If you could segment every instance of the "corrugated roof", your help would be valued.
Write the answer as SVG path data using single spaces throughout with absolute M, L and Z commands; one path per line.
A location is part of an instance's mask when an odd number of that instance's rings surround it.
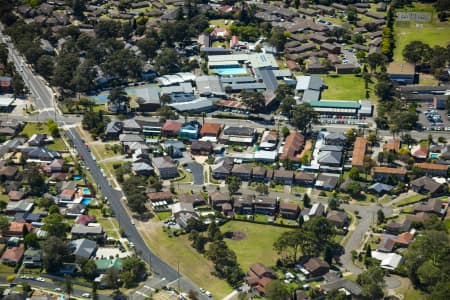
M 311 101 L 310 104 L 313 107 L 338 108 L 360 109 L 361 104 L 356 101 L 349 101 L 329 100 L 322 100 L 320 101 Z

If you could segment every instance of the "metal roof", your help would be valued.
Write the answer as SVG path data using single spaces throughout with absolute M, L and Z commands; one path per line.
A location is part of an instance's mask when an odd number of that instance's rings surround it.
M 310 104 L 313 107 L 337 108 L 341 108 L 358 109 L 362 106 L 361 105 L 360 103 L 356 101 L 352 101 L 326 100 L 323 100 L 319 101 L 311 101 Z

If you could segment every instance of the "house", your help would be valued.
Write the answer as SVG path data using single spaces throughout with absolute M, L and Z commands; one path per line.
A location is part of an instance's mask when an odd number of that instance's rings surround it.
M 253 144 L 256 137 L 256 129 L 248 127 L 239 126 L 226 126 L 222 132 L 219 139 L 220 143 L 230 144 L 234 144 L 245 145 L 249 146 Z
M 417 213 L 421 212 L 435 214 L 439 216 L 443 215 L 443 209 L 442 211 L 443 204 L 440 198 L 431 198 L 433 199 L 428 199 L 427 202 L 423 203 L 419 203 L 414 205 L 413 208 L 414 213 Z
M 390 80 L 397 82 L 399 84 L 415 84 L 417 80 L 416 81 L 415 65 L 407 62 L 393 62 L 388 65 L 387 72 L 386 72 L 389 76 Z
M 381 12 L 382 12 L 386 11 L 387 7 L 387 4 L 384 2 L 378 2 L 376 5 L 376 11 Z
M 420 193 L 426 193 L 435 194 L 441 191 L 443 187 L 443 185 L 437 182 L 433 179 L 427 176 L 423 176 L 421 177 L 416 179 L 410 182 L 411 187 L 415 192 Z
M 56 158 L 60 158 L 61 156 L 59 152 L 50 150 L 46 148 L 28 148 L 27 151 L 28 159 L 32 161 L 46 161 L 50 162 L 54 160 Z
M 214 39 L 224 38 L 228 37 L 230 33 L 228 29 L 224 27 L 215 27 L 211 33 L 210 36 Z
M 96 252 L 98 247 L 96 242 L 88 239 L 83 238 L 81 239 L 77 239 L 70 242 L 69 246 L 73 252 L 71 253 L 78 259 L 89 259 L 94 256 Z
M 295 220 L 298 218 L 300 211 L 298 204 L 285 202 L 281 202 L 280 205 L 279 210 L 280 208 L 280 215 L 282 218 Z
M 231 173 L 231 171 L 233 167 L 233 159 L 232 159 L 228 157 L 221 157 L 217 159 L 216 160 L 214 164 L 211 168 L 212 174 L 214 178 L 219 179 L 226 179 Z
M 26 194 L 22 191 L 11 191 L 8 193 L 8 197 L 10 201 L 18 201 L 23 199 L 25 195 Z
M 76 190 L 72 189 L 64 189 L 66 190 L 62 190 L 60 194 L 57 196 L 60 202 L 66 203 L 68 202 L 72 202 L 76 193 Z
M 228 194 L 229 193 L 225 193 L 218 191 L 214 191 L 209 194 L 209 202 L 212 207 L 216 210 L 217 210 L 221 211 L 224 204 L 231 203 L 231 200 Z
M 403 168 L 380 167 L 375 167 L 373 168 L 372 169 L 373 179 L 377 181 L 381 180 L 385 180 L 390 177 L 395 178 L 401 181 L 403 181 L 404 180 L 407 173 L 407 170 Z
M 383 148 L 384 151 L 391 151 L 398 152 L 400 148 L 401 144 L 401 143 L 400 139 L 395 139 L 387 143 L 383 144 L 382 148 Z
M 198 139 L 199 137 L 199 131 L 201 127 L 200 123 L 196 121 L 192 121 L 184 124 L 182 126 L 179 131 L 179 138 L 190 139 Z
M 4 166 L 0 168 L 0 177 L 4 178 L 6 180 L 11 180 L 15 178 L 18 172 L 18 168 L 13 166 Z
M 367 148 L 367 139 L 363 137 L 357 137 L 355 141 L 353 149 L 352 162 L 352 167 L 355 167 L 361 170 L 364 168 L 364 161 L 365 155 Z
M 29 146 L 37 147 L 42 146 L 45 144 L 47 137 L 47 135 L 45 134 L 33 134 L 29 139 L 27 142 Z
M 173 202 L 173 195 L 171 192 L 167 191 L 163 191 L 161 192 L 152 192 L 147 194 L 148 199 L 153 203 L 158 202 L 166 202 L 166 204 L 172 204 Z
M 167 179 L 174 178 L 178 176 L 178 172 L 177 167 L 173 162 L 171 158 L 167 156 L 163 156 L 161 157 L 154 157 L 152 161 L 153 166 L 155 169 L 156 173 L 162 180 Z
M 24 200 L 10 202 L 7 204 L 6 211 L 7 214 L 14 214 L 20 212 L 31 212 L 33 208 L 34 204 L 33 201 L 26 199 L 22 199 Z
M 0 76 L 0 91 L 4 93 L 10 91 L 12 86 L 12 78 L 10 77 L 4 76 Z
M 204 123 L 200 131 L 200 136 L 202 137 L 206 137 L 214 139 L 212 140 L 211 141 L 215 142 L 220 133 L 222 125 L 221 124 L 213 123 Z
M 178 197 L 178 201 L 181 203 L 189 203 L 193 205 L 193 207 L 204 205 L 207 204 L 203 195 L 199 193 L 195 193 L 197 194 L 179 194 Z
M 348 219 L 347 215 L 344 211 L 332 210 L 328 212 L 326 217 L 330 224 L 331 224 L 337 228 L 342 228 L 347 225 L 348 221 Z
M 340 166 L 342 162 L 343 152 L 343 146 L 325 145 L 319 149 L 319 153 L 317 159 L 318 163 L 322 166 L 338 167 Z
M 322 43 L 320 46 L 320 50 L 328 51 L 329 52 L 335 54 L 339 54 L 341 52 L 341 48 L 340 46 L 336 44 L 326 43 Z
M 240 195 L 234 197 L 234 201 L 233 205 L 235 213 L 243 215 L 252 215 L 253 213 L 253 200 L 254 200 L 252 195 Z
M 9 223 L 8 230 L 4 232 L 3 236 L 6 237 L 23 237 L 24 231 L 31 232 L 33 228 L 33 227 L 30 223 L 24 222 L 18 222 L 14 221 Z
M 378 194 L 378 195 L 382 195 L 389 192 L 393 189 L 393 186 L 391 185 L 380 183 L 375 183 L 368 187 L 369 192 L 370 191 L 372 191 Z
M 178 225 L 179 225 L 183 228 L 186 228 L 188 224 L 188 221 L 192 218 L 198 219 L 198 215 L 195 211 L 192 203 L 180 202 L 176 203 L 172 206 L 172 214 Z
M 262 214 L 272 216 L 276 213 L 277 207 L 277 199 L 275 198 L 270 197 L 266 196 L 256 196 L 253 200 L 254 206 L 254 213 Z
M 304 186 L 313 186 L 316 179 L 316 175 L 312 173 L 302 172 L 304 171 L 300 171 L 295 174 L 294 182 L 299 185 Z
M 251 265 L 246 277 L 245 278 L 246 283 L 250 286 L 253 290 L 263 296 L 265 291 L 264 289 L 267 284 L 273 280 L 277 278 L 275 271 L 271 269 L 260 263 L 255 263 Z
M 347 143 L 347 138 L 345 134 L 343 133 L 329 133 L 329 134 L 325 136 L 324 140 L 326 145 L 345 146 Z
M 423 145 L 419 144 L 414 146 L 411 148 L 411 154 L 416 160 L 423 161 L 428 157 L 428 147 L 427 145 Z
M 80 215 L 76 217 L 75 222 L 77 224 L 88 225 L 88 224 L 96 221 L 96 220 L 95 216 L 85 215 Z
M 131 165 L 133 173 L 137 175 L 148 176 L 150 176 L 154 174 L 154 169 L 149 161 L 136 161 L 131 164 Z
M 20 247 L 8 247 L 3 253 L 3 254 L 0 259 L 3 264 L 12 266 L 16 266 L 22 259 L 25 250 L 23 246 L 18 246 Z
M 323 204 L 319 203 L 315 203 L 311 208 L 304 208 L 301 213 L 302 217 L 303 217 L 304 221 L 308 221 L 311 218 L 317 216 L 323 216 L 325 211 L 325 207 Z
M 248 164 L 235 164 L 232 169 L 231 171 L 231 175 L 238 177 L 242 180 L 247 181 L 249 181 L 251 178 L 252 166 Z
M 275 170 L 274 173 L 273 180 L 274 180 L 283 184 L 287 185 L 291 185 L 293 184 L 294 176 L 294 172 L 289 170 Z
M 42 250 L 38 249 L 35 249 L 29 248 L 24 252 L 23 261 L 23 265 L 27 268 L 38 268 L 42 267 Z
M 61 172 L 63 171 L 64 164 L 64 160 L 62 159 L 54 159 L 49 165 L 49 169 L 50 173 Z
M 128 134 L 135 134 L 139 135 L 142 131 L 142 126 L 133 118 L 131 119 L 127 119 L 122 122 L 122 129 L 123 133 Z
M 353 64 L 336 64 L 335 66 L 335 70 L 337 74 L 354 74 L 358 67 L 357 65 Z
M 336 290 L 343 291 L 347 295 L 351 295 L 351 299 L 357 299 L 361 296 L 362 292 L 362 288 L 359 284 L 354 281 L 349 280 L 345 279 L 337 279 L 337 280 L 330 282 L 325 283 L 327 284 L 323 284 L 319 287 L 327 293 L 332 290 Z
M 329 272 L 330 267 L 328 263 L 316 257 L 310 257 L 304 264 L 303 262 L 303 266 L 309 273 L 309 277 L 314 278 L 320 277 L 324 275 Z
M 441 164 L 437 164 L 422 162 L 424 163 L 416 163 L 414 166 L 419 168 L 425 171 L 425 175 L 429 176 L 442 177 L 447 177 L 448 175 L 448 165 Z
M 386 231 L 392 233 L 397 233 L 410 230 L 413 223 L 418 223 L 423 224 L 430 216 L 430 214 L 422 212 L 420 212 L 413 215 L 409 215 L 401 221 L 393 222 L 388 223 L 385 227 Z
M 181 129 L 182 125 L 181 123 L 169 120 L 167 120 L 164 124 L 161 129 L 161 136 L 164 137 L 178 137 L 180 129 Z
M 254 166 L 252 169 L 252 180 L 255 181 L 261 182 L 265 181 L 265 176 L 267 171 L 264 167 L 258 166 Z
M 99 258 L 94 260 L 97 270 L 98 273 L 103 274 L 108 270 L 111 268 L 115 268 L 119 273 L 122 269 L 122 259 L 118 257 L 113 257 L 115 258 Z
M 192 141 L 190 148 L 191 154 L 194 155 L 201 155 L 206 156 L 210 154 L 211 154 L 212 150 L 213 147 L 211 142 L 207 141 Z
M 80 224 L 76 224 L 72 227 L 71 231 L 72 239 L 85 238 L 104 238 L 105 234 L 102 227 L 98 223 L 98 226 L 87 226 Z
M 337 176 L 334 174 L 330 174 L 320 173 L 318 176 L 314 185 L 316 188 L 330 191 L 335 189 L 337 185 L 339 180 L 339 176 Z
M 261 139 L 260 146 L 259 144 L 259 149 L 262 150 L 271 151 L 275 149 L 278 143 L 278 133 L 275 131 L 265 131 L 262 136 Z
M 282 153 L 280 156 L 280 160 L 291 159 L 289 160 L 294 160 L 296 159 L 296 155 L 302 150 L 305 144 L 305 140 L 304 136 L 300 133 L 295 131 L 293 131 L 286 137 L 285 142 L 282 148 Z
M 403 259 L 404 258 L 400 255 L 395 253 L 385 253 L 376 251 L 372 251 L 371 256 L 376 259 L 381 261 L 380 263 L 380 267 L 386 269 L 390 270 L 394 270 L 399 266 Z

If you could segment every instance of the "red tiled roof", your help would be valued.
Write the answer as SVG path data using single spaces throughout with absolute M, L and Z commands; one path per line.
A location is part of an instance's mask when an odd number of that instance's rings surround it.
M 21 247 L 13 247 L 7 248 L 1 257 L 2 260 L 12 261 L 13 262 L 18 262 L 22 257 L 25 251 L 23 246 L 19 246 Z
M 424 162 L 425 163 L 416 163 L 415 166 L 421 168 L 421 169 L 432 170 L 437 170 L 446 171 L 448 170 L 448 166 L 447 165 L 439 164 L 428 163 Z
M 221 124 L 213 123 L 204 123 L 200 131 L 201 136 L 206 135 L 216 135 L 216 137 L 219 133 L 222 125 Z
M 286 137 L 285 143 L 283 147 L 283 152 L 280 157 L 281 160 L 288 158 L 291 159 L 295 159 L 295 155 L 304 145 L 304 141 L 305 141 L 304 137 L 301 133 L 297 132 L 291 132 L 287 138 Z
M 392 150 L 397 152 L 400 148 L 400 141 L 399 139 L 395 139 L 395 140 L 389 143 L 383 145 L 383 150 L 388 150 L 386 151 Z
M 15 232 L 22 233 L 24 225 L 25 226 L 26 226 L 29 232 L 32 230 L 32 226 L 30 223 L 24 222 L 16 222 L 14 221 L 9 224 L 9 228 L 8 231 L 11 232 Z
M 354 147 L 352 159 L 352 166 L 358 167 L 362 167 L 364 164 L 364 160 L 367 142 L 367 140 L 363 137 L 357 137 L 354 144 Z
M 178 122 L 172 121 L 168 120 L 170 121 L 166 121 L 162 127 L 162 130 L 165 131 L 179 131 L 182 125 L 182 124 Z
M 412 234 L 408 232 L 404 232 L 404 233 L 399 234 L 395 240 L 396 243 L 407 245 L 410 244 L 413 238 L 413 236 Z
M 374 173 L 394 174 L 397 174 L 406 175 L 407 171 L 407 170 L 403 168 L 399 168 L 381 167 L 374 167 L 373 170 Z
M 153 201 L 157 201 L 163 199 L 170 199 L 173 197 L 172 193 L 168 191 L 163 191 L 165 192 L 158 192 L 148 193 L 147 196 L 149 200 Z

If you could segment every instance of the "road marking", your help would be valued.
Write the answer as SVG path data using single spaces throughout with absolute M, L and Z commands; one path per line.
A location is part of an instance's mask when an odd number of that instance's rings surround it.
M 168 286 L 173 284 L 177 282 L 179 279 L 177 279 L 173 281 L 168 283 L 167 286 L 168 284 Z
M 139 291 L 136 291 L 135 293 L 145 297 L 147 298 L 150 296 L 146 294 Z

